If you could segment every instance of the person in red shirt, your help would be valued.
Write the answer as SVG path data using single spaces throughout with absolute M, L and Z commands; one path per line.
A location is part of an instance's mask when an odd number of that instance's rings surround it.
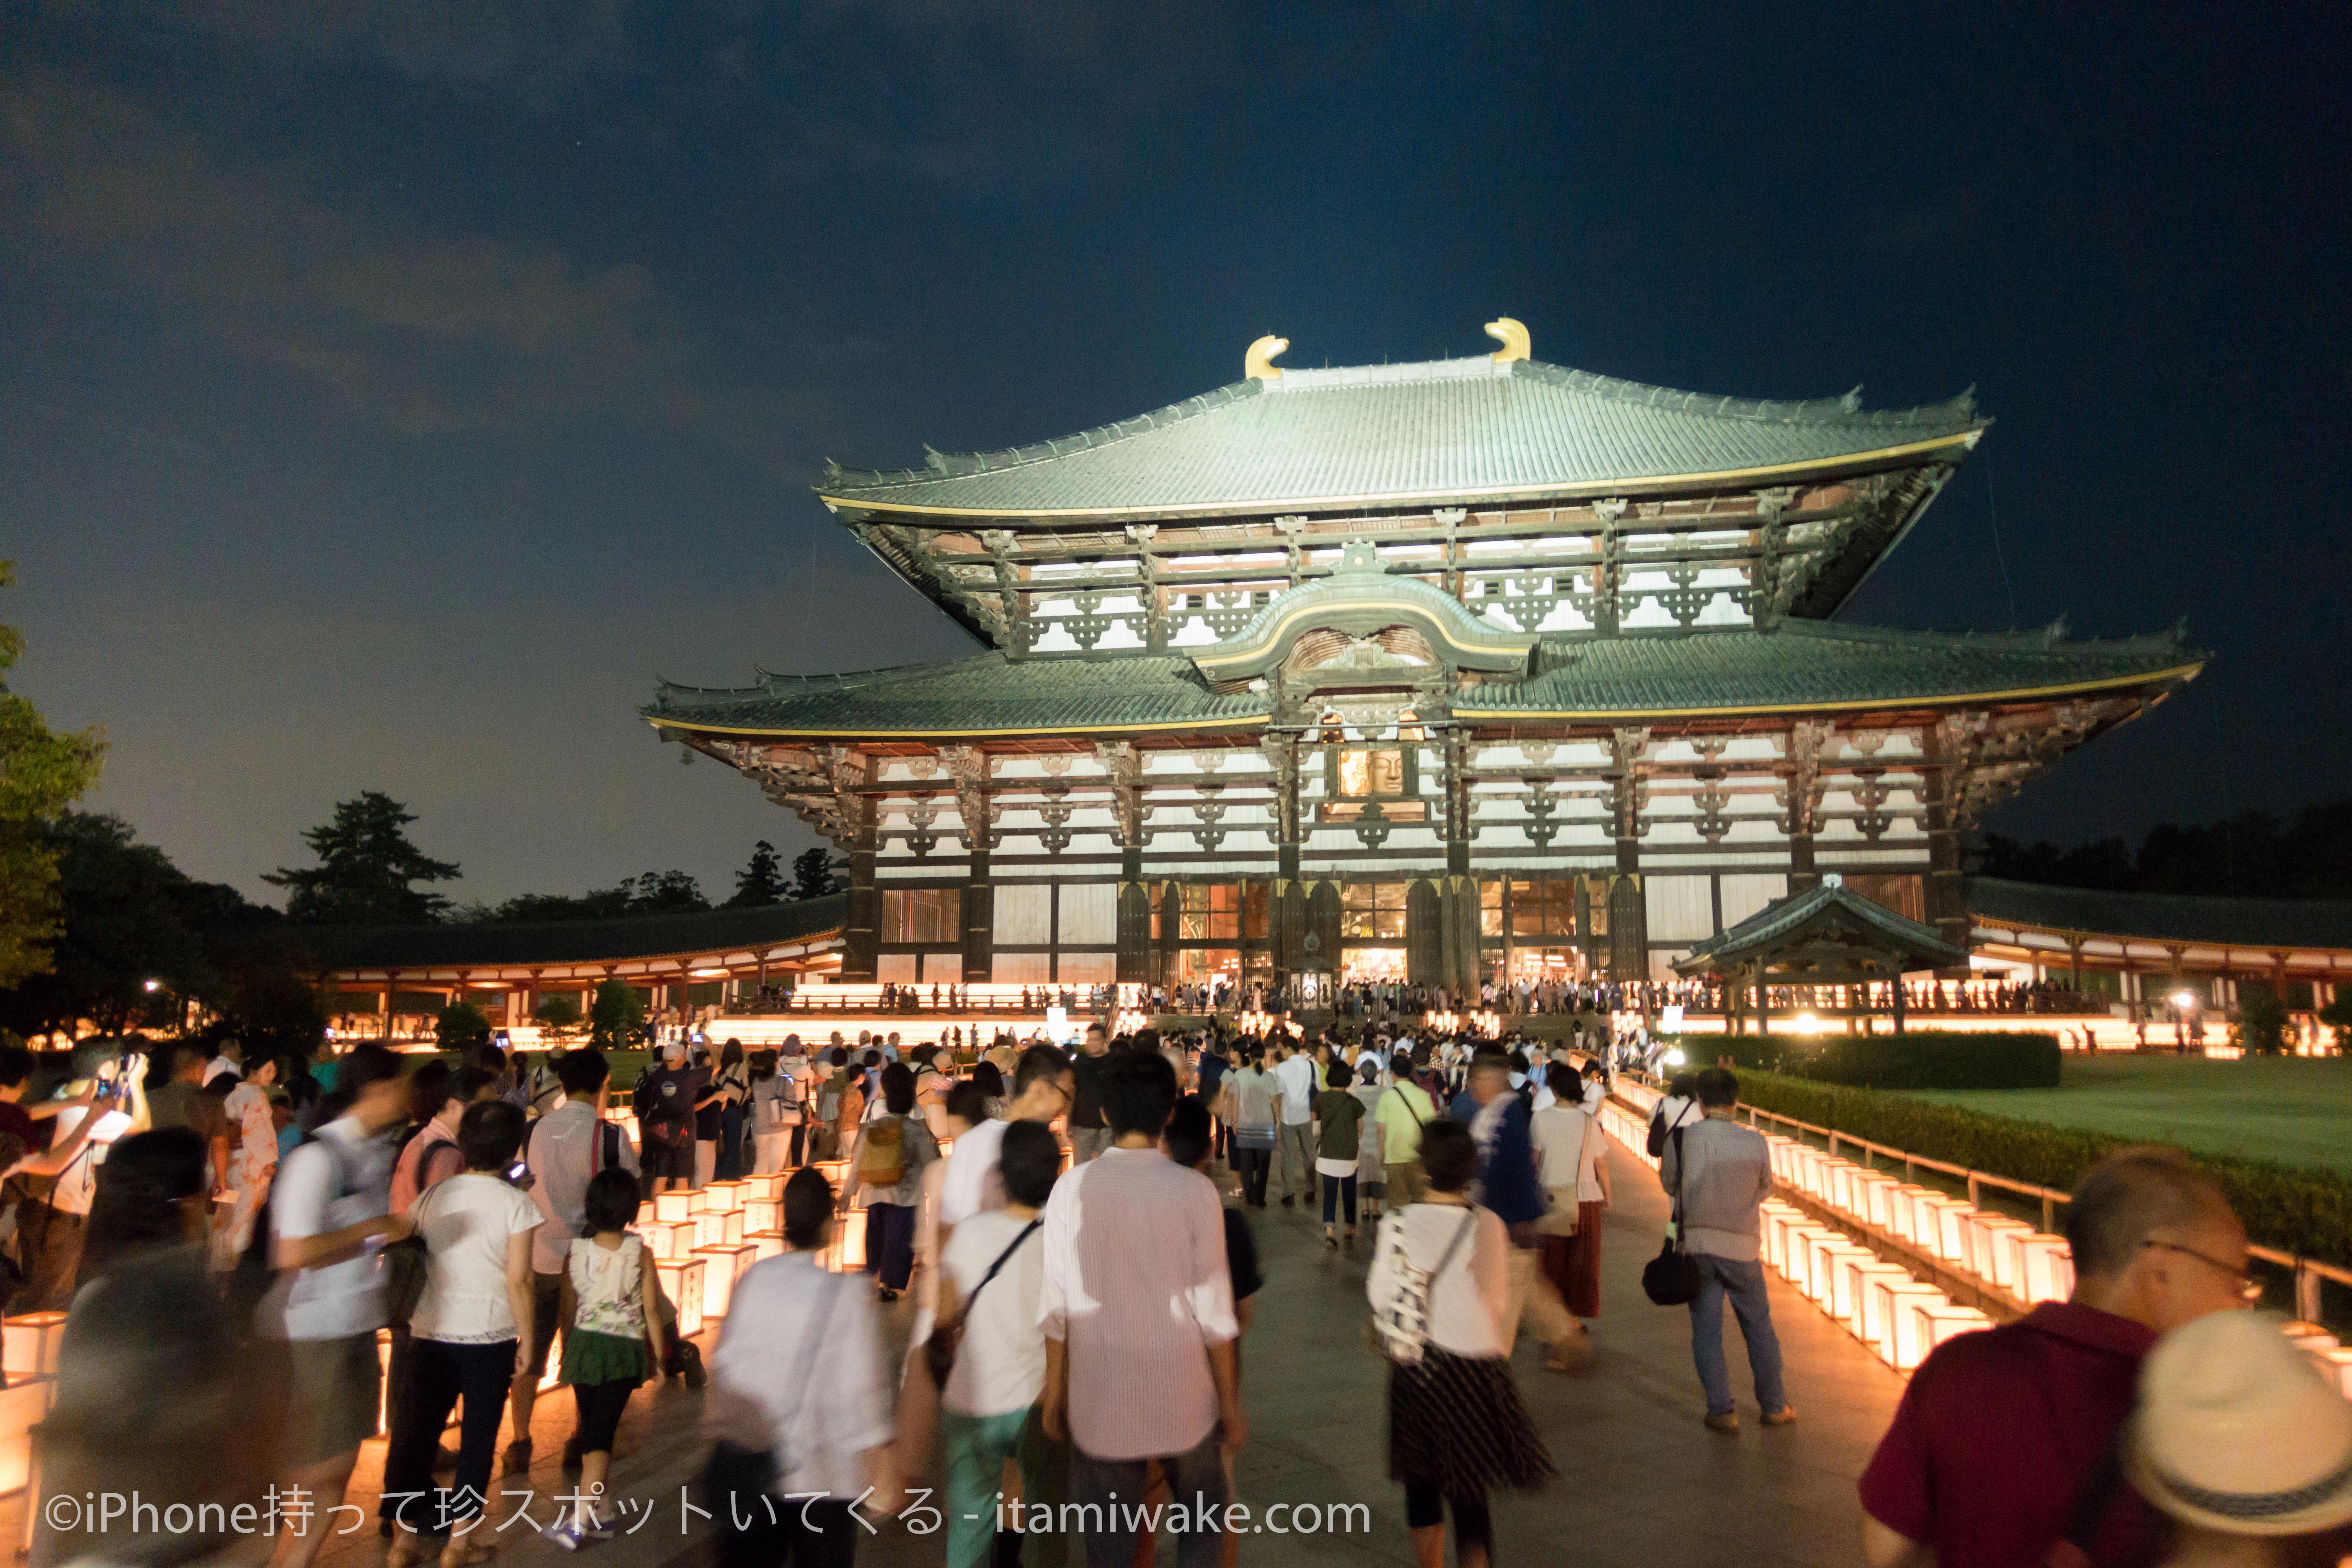
M 1875 1568 L 2040 1568 L 2064 1541 L 2099 1568 L 2130 1568 L 2161 1562 L 2168 1533 L 2161 1518 L 2122 1480 L 2116 1459 L 2118 1434 L 2134 1405 L 2140 1360 L 2163 1332 L 2206 1315 L 2251 1304 L 2246 1233 L 2217 1188 L 2174 1150 L 2151 1148 L 2120 1152 L 2085 1172 L 2073 1192 L 2066 1225 L 2077 1280 L 2069 1302 L 2042 1304 L 2016 1322 L 1947 1341 L 1916 1371 L 1860 1484 L 1865 1558 Z

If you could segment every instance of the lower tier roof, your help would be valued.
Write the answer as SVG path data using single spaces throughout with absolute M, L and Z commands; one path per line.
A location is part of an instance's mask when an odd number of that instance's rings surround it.
M 1788 621 L 1769 632 L 1736 628 L 1675 635 L 1545 640 L 1536 650 L 1526 679 L 1481 683 L 1454 699 L 1457 717 L 1496 723 L 1645 721 L 2025 701 L 2166 688 L 2195 676 L 2206 658 L 2168 637 L 2077 642 L 2038 635 L 1951 635 Z M 1212 731 L 1257 728 L 1272 708 L 1266 692 L 1221 692 L 1181 654 L 1016 660 L 989 652 L 961 660 L 824 677 L 767 677 L 756 687 L 716 690 L 663 683 L 641 716 L 658 728 L 706 734 L 872 740 Z

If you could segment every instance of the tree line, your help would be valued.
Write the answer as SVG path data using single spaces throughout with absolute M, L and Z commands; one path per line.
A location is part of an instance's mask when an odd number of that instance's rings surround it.
M 2352 899 L 2352 797 L 2304 807 L 2289 820 L 2253 809 L 2208 825 L 2161 824 L 2150 829 L 2135 847 L 2118 835 L 2063 849 L 2049 840 L 2030 844 L 1998 835 L 1986 835 L 1969 866 L 1977 874 L 2037 884 L 2110 891 L 2310 899 Z

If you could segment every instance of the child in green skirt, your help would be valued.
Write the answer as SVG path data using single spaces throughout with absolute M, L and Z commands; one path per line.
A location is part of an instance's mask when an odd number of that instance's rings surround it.
M 593 1176 L 585 1194 L 585 1237 L 572 1242 L 566 1265 L 576 1304 L 562 1353 L 561 1379 L 575 1392 L 583 1472 L 572 1507 L 543 1533 L 565 1550 L 576 1550 L 585 1542 L 610 1539 L 614 1529 L 594 1508 L 608 1476 L 614 1433 L 632 1393 L 662 1365 L 660 1313 L 648 1308 L 660 1299 L 655 1260 L 639 1237 L 629 1232 L 642 1202 L 637 1177 L 626 1169 L 612 1166 Z

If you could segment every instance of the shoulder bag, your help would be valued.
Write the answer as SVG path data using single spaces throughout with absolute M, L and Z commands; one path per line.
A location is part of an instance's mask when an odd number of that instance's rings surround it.
M 935 1384 L 943 1390 L 955 1363 L 968 1320 L 980 1294 L 1034 1233 L 1042 1226 L 1042 1218 L 1033 1219 L 998 1256 L 955 1314 L 938 1319 L 924 1346 L 923 1360 Z
M 1688 1173 L 1684 1157 L 1684 1129 L 1677 1127 L 1671 1136 L 1677 1164 L 1676 1188 L 1670 1230 L 1659 1254 L 1645 1266 L 1643 1276 L 1643 1291 L 1654 1303 L 1663 1306 L 1685 1305 L 1696 1299 L 1700 1289 L 1699 1266 L 1683 1246 L 1682 1226 L 1683 1204 L 1681 1189 Z
M 1389 1234 L 1393 1236 L 1393 1265 L 1398 1281 L 1389 1300 L 1373 1310 L 1369 1334 L 1376 1350 L 1393 1365 L 1412 1366 L 1420 1364 L 1429 1341 L 1430 1303 L 1433 1287 L 1475 1226 L 1477 1206 L 1469 1205 L 1464 1220 L 1433 1268 L 1423 1272 L 1412 1265 L 1403 1238 L 1402 1213 Z
M 408 1235 L 382 1248 L 380 1268 L 388 1324 L 406 1326 L 421 1300 L 429 1266 L 430 1251 L 423 1228 L 422 1210 L 433 1194 L 457 1178 L 452 1177 L 421 1194 L 412 1205 L 409 1217 L 413 1227 Z

